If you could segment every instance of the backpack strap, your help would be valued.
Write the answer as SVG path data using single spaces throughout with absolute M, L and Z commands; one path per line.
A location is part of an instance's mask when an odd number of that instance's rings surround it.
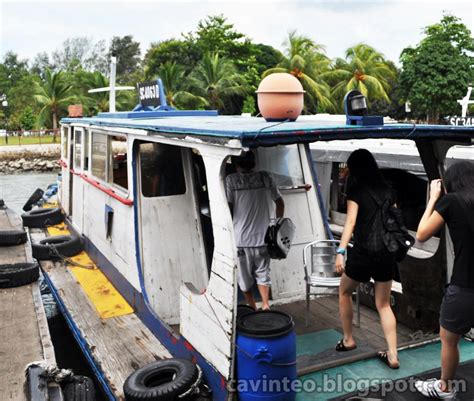
M 371 189 L 367 188 L 366 188 L 368 193 L 375 202 L 379 208 L 382 208 L 385 201 L 381 201 L 380 199 Z

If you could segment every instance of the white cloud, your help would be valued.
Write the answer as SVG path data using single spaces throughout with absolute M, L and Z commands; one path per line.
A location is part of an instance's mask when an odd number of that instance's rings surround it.
M 167 39 L 195 29 L 199 20 L 208 15 L 223 13 L 237 30 L 243 32 L 257 42 L 264 43 L 282 49 L 282 43 L 290 30 L 297 29 L 299 33 L 309 36 L 325 46 L 329 57 L 343 57 L 346 49 L 359 42 L 367 42 L 396 63 L 402 49 L 410 45 L 415 45 L 422 37 L 422 27 L 439 21 L 445 9 L 458 16 L 472 29 L 474 25 L 474 9 L 471 1 L 461 1 L 449 3 L 439 1 L 400 1 L 387 3 L 383 1 L 296 1 L 259 1 L 255 0 L 231 1 L 143 1 L 139 2 L 121 1 L 98 1 L 87 0 L 79 2 L 53 1 L 9 1 L 3 0 L 0 5 L 0 56 L 9 50 L 31 59 L 40 51 L 53 52 L 67 37 L 88 36 L 96 41 L 104 38 L 107 42 L 115 35 L 133 35 L 141 44 L 143 54 L 151 42 Z

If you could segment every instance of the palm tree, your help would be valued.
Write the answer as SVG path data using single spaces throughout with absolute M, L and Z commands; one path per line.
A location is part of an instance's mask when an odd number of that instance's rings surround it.
M 330 93 L 330 88 L 326 82 L 322 78 L 322 74 L 328 70 L 330 66 L 330 59 L 323 53 L 324 47 L 316 43 L 308 37 L 302 35 L 298 35 L 296 31 L 292 31 L 284 43 L 285 51 L 284 59 L 275 67 L 265 71 L 263 77 L 273 73 L 279 73 L 284 72 L 289 73 L 298 78 L 306 92 L 305 97 L 305 110 L 315 112 L 317 103 L 323 110 L 330 111 L 334 109 Z
M 206 53 L 195 69 L 190 80 L 190 87 L 196 90 L 196 93 L 206 99 L 210 108 L 219 110 L 224 108 L 224 101 L 233 95 L 245 95 L 247 91 L 244 79 L 238 73 L 233 63 L 229 60 L 220 57 L 218 53 Z
M 351 90 L 358 90 L 367 98 L 368 102 L 375 100 L 383 100 L 390 102 L 388 95 L 391 88 L 389 83 L 396 75 L 393 65 L 386 61 L 383 55 L 372 47 L 362 43 L 350 48 L 346 52 L 346 59 L 336 59 L 332 70 L 323 74 L 323 77 L 329 81 L 334 83 L 332 94 L 338 101 L 341 107 L 343 98 L 346 93 Z
M 73 88 L 66 78 L 62 71 L 55 73 L 51 72 L 51 70 L 47 68 L 44 72 L 44 76 L 41 84 L 36 85 L 34 98 L 41 108 L 38 117 L 39 121 L 45 121 L 51 118 L 52 123 L 52 127 L 55 131 L 58 127 L 58 117 L 67 110 L 67 106 L 73 103 L 76 98 L 73 94 Z M 55 143 L 56 139 L 54 134 L 53 140 Z
M 158 68 L 158 73 L 163 83 L 167 102 L 171 106 L 181 108 L 179 107 L 194 109 L 202 108 L 208 104 L 207 100 L 203 97 L 194 95 L 184 89 L 187 83 L 184 67 L 173 62 L 167 61 Z
M 88 105 L 89 110 L 96 114 L 100 112 L 109 112 L 109 92 L 99 92 L 88 94 L 87 90 L 92 89 L 109 87 L 109 82 L 108 78 L 98 71 L 91 73 L 87 73 L 81 84 L 86 94 L 82 100 Z M 135 105 L 136 101 L 134 100 L 134 96 L 132 92 L 118 91 L 116 93 L 116 110 L 127 110 L 132 109 Z

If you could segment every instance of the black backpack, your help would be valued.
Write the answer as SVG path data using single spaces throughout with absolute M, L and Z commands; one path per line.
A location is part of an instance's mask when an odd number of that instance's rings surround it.
M 386 251 L 395 255 L 395 259 L 398 263 L 404 259 L 408 251 L 414 244 L 415 240 L 409 233 L 403 221 L 402 211 L 394 206 L 394 203 L 390 196 L 386 196 L 382 201 L 373 191 L 367 189 L 369 194 L 378 206 L 374 216 L 370 231 L 366 241 L 362 246 L 371 253 L 378 253 Z

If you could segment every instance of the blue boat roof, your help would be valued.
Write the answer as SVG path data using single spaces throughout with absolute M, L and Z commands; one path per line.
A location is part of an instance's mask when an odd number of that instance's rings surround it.
M 296 122 L 267 122 L 262 118 L 238 116 L 198 116 L 147 118 L 118 118 L 114 117 L 66 118 L 60 121 L 65 124 L 77 124 L 104 127 L 116 127 L 149 131 L 148 135 L 158 134 L 175 137 L 194 136 L 205 141 L 218 142 L 224 143 L 231 139 L 239 140 L 243 146 L 253 147 L 295 143 L 304 143 L 333 140 L 377 138 L 410 139 L 431 138 L 456 140 L 470 143 L 474 137 L 474 127 L 462 126 L 388 123 L 384 125 L 366 126 L 357 126 L 347 125 L 337 119 L 323 116 L 300 116 Z

